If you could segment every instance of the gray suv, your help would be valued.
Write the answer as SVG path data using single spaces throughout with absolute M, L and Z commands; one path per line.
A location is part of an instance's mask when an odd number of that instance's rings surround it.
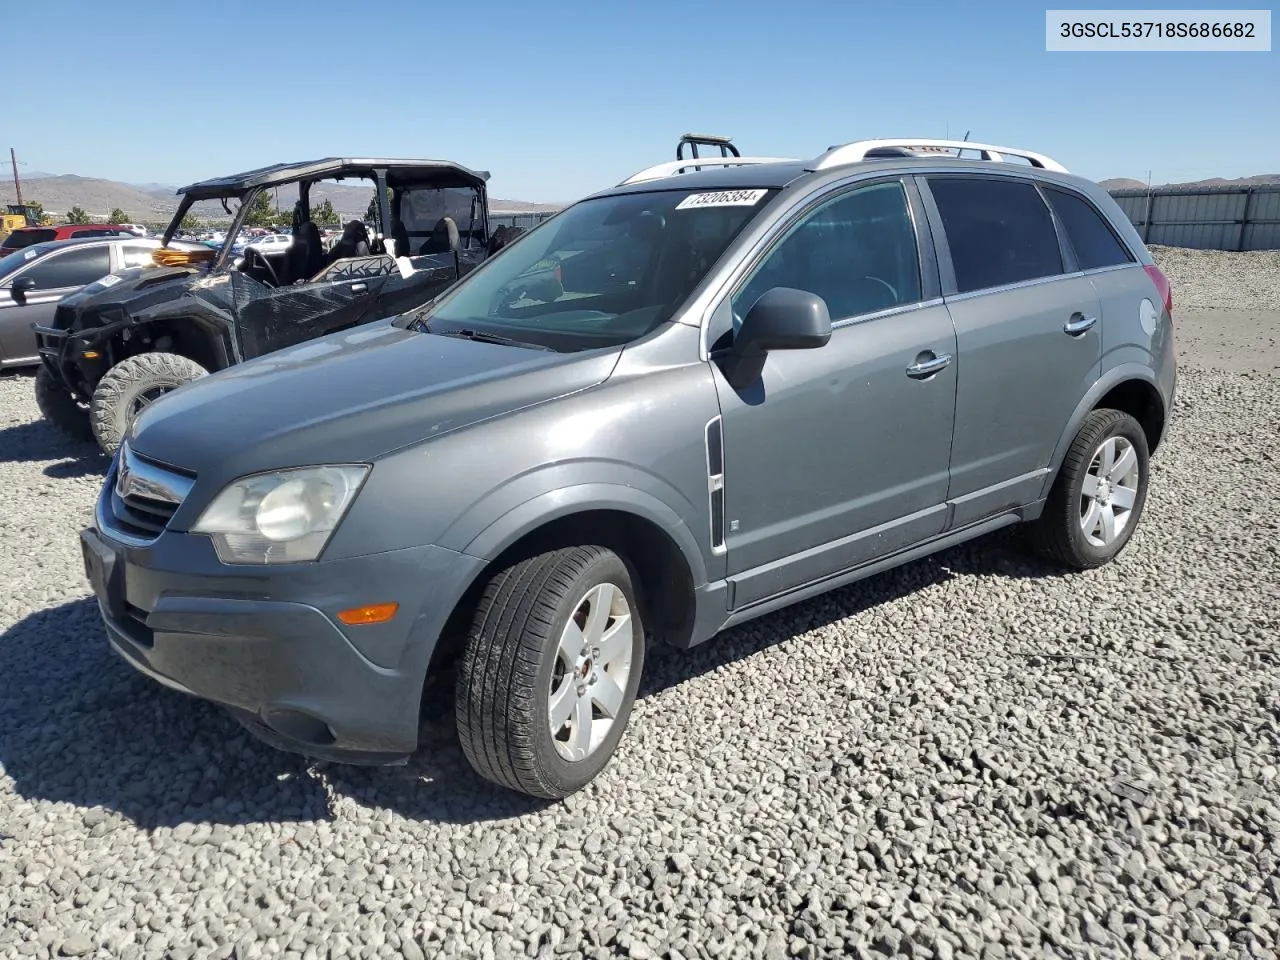
M 648 638 L 685 649 L 728 627 L 991 531 L 1023 522 L 1048 555 L 1072 569 L 1111 561 L 1133 536 L 1146 499 L 1150 458 L 1165 433 L 1176 382 L 1169 285 L 1108 193 L 1035 152 L 967 143 L 880 140 L 846 144 L 808 161 L 727 156 L 669 161 L 572 205 L 527 234 L 425 306 L 396 318 L 324 337 L 214 374 L 168 394 L 138 417 L 113 461 L 82 548 L 112 646 L 154 680 L 224 706 L 266 741 L 312 756 L 351 763 L 402 763 L 417 747 L 421 709 L 442 696 L 430 680 L 447 667 L 456 675 L 455 717 L 464 754 L 484 778 L 539 797 L 563 798 L 600 774 L 623 734 L 640 681 Z

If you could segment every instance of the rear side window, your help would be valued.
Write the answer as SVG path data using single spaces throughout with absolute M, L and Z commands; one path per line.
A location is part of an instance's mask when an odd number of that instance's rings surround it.
M 930 177 L 928 182 L 940 213 L 954 269 L 958 291 L 962 293 L 1057 275 L 1064 271 L 1057 235 L 1049 210 L 1034 185 L 1022 180 L 949 177 Z
M 1087 270 L 1133 262 L 1133 258 L 1098 211 L 1085 199 L 1074 194 L 1051 188 L 1044 189 L 1056 214 L 1063 225 L 1074 249 L 1080 269 Z
M 39 243 L 53 240 L 56 236 L 55 230 L 40 229 L 38 230 L 22 230 L 14 232 L 4 239 L 2 246 L 6 249 L 11 250 L 19 249 Z
M 857 188 L 809 212 L 770 252 L 732 302 L 736 323 L 744 317 L 761 295 L 778 286 L 802 289 L 822 297 L 833 320 L 873 313 L 920 301 L 921 286 L 916 238 L 904 189 L 899 180 Z
M 74 287 L 82 287 L 110 273 L 110 262 L 109 247 L 105 244 L 85 248 L 69 250 L 55 254 L 31 267 L 23 276 L 33 278 L 37 290 L 49 290 Z

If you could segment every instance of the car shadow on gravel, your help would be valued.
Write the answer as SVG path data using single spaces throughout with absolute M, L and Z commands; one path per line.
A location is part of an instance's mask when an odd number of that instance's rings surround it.
M 1047 579 L 1065 575 L 1062 570 L 1029 551 L 1019 527 L 1000 531 L 876 575 L 728 630 L 709 642 L 686 652 L 653 645 L 647 661 L 639 695 L 644 698 L 691 680 L 786 641 L 823 628 L 959 576 Z
M 87 598 L 33 613 L 0 635 L 0 768 L 14 783 L 16 792 L 29 800 L 71 804 L 84 809 L 85 825 L 108 830 L 119 815 L 146 829 L 202 822 L 217 824 L 306 821 L 329 817 L 325 784 L 309 773 L 307 760 L 263 746 L 224 713 L 196 699 L 164 688 L 132 670 L 106 643 L 95 602 Z M 11 834 L 21 831 L 21 824 L 5 828 Z
M 45 475 L 55 479 L 71 479 L 95 474 L 104 475 L 110 460 L 94 442 L 70 440 L 51 424 L 41 419 L 0 428 L 0 460 L 12 462 L 38 462 L 53 461 L 44 471 Z M 3 379 L 18 379 L 19 374 L 8 374 Z
M 414 820 L 461 823 L 514 818 L 546 808 L 550 803 L 494 787 L 474 773 L 461 751 L 454 727 L 451 678 L 444 676 L 426 700 L 430 707 L 417 752 L 405 766 L 372 768 L 314 762 L 261 744 L 223 712 L 199 700 L 169 690 L 133 671 L 107 645 L 94 601 L 87 598 L 31 614 L 0 636 L 0 767 L 14 781 L 17 792 L 28 799 L 69 803 L 85 809 L 86 824 L 102 821 L 101 808 L 147 828 L 204 822 L 226 824 L 327 819 L 345 798 L 372 809 L 384 808 Z M 872 577 L 733 629 L 688 652 L 652 646 L 639 696 L 649 697 L 778 644 L 959 576 L 1048 577 L 1059 571 L 1029 555 L 1015 535 L 997 534 Z

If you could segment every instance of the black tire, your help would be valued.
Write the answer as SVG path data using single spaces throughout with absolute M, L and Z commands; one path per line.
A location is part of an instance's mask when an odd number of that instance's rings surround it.
M 78 441 L 91 441 L 95 439 L 87 406 L 80 404 L 61 381 L 59 377 L 42 364 L 36 373 L 34 387 L 35 399 L 42 416 L 70 439 Z
M 541 798 L 561 799 L 584 787 L 607 766 L 630 716 L 643 667 L 645 636 L 628 567 L 617 554 L 601 546 L 578 546 L 541 554 L 500 571 L 487 583 L 476 609 L 459 668 L 455 709 L 460 740 L 466 759 L 481 776 L 513 790 Z M 621 704 L 600 743 L 581 760 L 563 758 L 550 726 L 551 696 L 561 683 L 580 684 L 564 670 L 564 661 L 558 653 L 562 631 L 591 590 L 608 583 L 616 587 L 630 608 L 630 668 L 621 687 Z M 589 662 L 582 668 L 592 672 L 576 689 L 589 690 L 597 675 Z M 592 705 L 590 727 L 598 722 Z M 565 749 L 571 736 L 560 741 Z
M 1100 566 L 1114 559 L 1129 542 L 1140 520 L 1146 499 L 1149 474 L 1149 452 L 1145 432 L 1134 418 L 1123 412 L 1111 409 L 1096 409 L 1087 416 L 1069 448 L 1041 515 L 1031 526 L 1032 542 L 1048 557 L 1069 568 L 1083 570 Z M 1088 504 L 1084 498 L 1084 486 L 1095 456 L 1107 440 L 1123 437 L 1136 453 L 1138 472 L 1134 499 L 1123 528 L 1112 542 L 1101 545 L 1091 542 L 1084 532 L 1083 521 Z
M 207 374 L 207 370 L 189 358 L 176 354 L 157 352 L 141 354 L 125 359 L 108 370 L 95 389 L 90 406 L 90 415 L 94 437 L 103 451 L 110 455 L 117 450 L 132 420 L 140 410 L 162 394 Z

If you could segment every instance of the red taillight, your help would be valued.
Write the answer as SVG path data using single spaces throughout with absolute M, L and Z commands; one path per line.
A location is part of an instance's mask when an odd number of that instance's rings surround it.
M 1163 300 L 1164 308 L 1171 319 L 1172 311 L 1173 304 L 1171 286 L 1169 281 L 1165 274 L 1155 265 L 1147 265 L 1143 268 L 1155 285 L 1158 293 Z
M 561 264 L 557 264 L 554 269 L 554 276 L 557 283 L 563 285 L 562 272 Z

